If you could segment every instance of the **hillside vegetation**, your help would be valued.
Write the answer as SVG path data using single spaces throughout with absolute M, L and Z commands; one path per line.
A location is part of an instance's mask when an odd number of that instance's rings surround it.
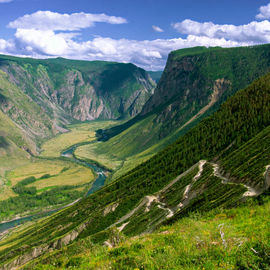
M 98 146 L 94 151 L 98 154 L 106 148 L 109 156 L 115 155 L 118 149 L 125 149 L 125 152 L 117 154 L 120 159 L 124 160 L 127 155 L 137 155 L 150 156 L 176 140 L 179 136 L 184 134 L 201 120 L 217 110 L 222 103 L 239 90 L 245 87 L 253 81 L 270 70 L 270 44 L 257 46 L 233 48 L 227 48 L 213 47 L 215 48 L 198 47 L 178 50 L 170 53 L 165 69 L 158 84 L 154 94 L 143 107 L 142 112 L 133 119 L 121 125 L 106 130 L 98 131 L 99 140 L 109 140 L 103 144 Z
M 43 60 L 5 56 L 0 56 L 0 68 L 7 74 L 9 81 L 13 83 L 39 105 L 54 123 L 56 129 L 60 129 L 62 125 L 75 120 L 85 121 L 86 120 L 127 118 L 137 114 L 153 92 L 155 84 L 146 72 L 132 64 L 124 64 L 111 62 L 95 61 L 80 61 L 61 58 Z
M 111 238 L 119 239 L 114 247 L 110 248 L 92 243 L 91 239 L 87 238 L 74 243 L 68 247 L 50 254 L 27 265 L 22 269 L 65 269 L 69 268 L 84 269 L 189 269 L 269 269 L 270 239 L 269 231 L 267 225 L 270 221 L 270 206 L 269 197 L 263 197 L 263 205 L 258 205 L 257 202 L 250 202 L 243 206 L 234 209 L 222 210 L 216 210 L 203 214 L 195 213 L 178 221 L 172 225 L 163 226 L 153 233 L 136 237 L 129 238 L 118 232 L 112 231 Z
M 33 225 L 25 228 L 4 239 L 0 244 L 0 262 L 8 267 L 24 263 L 51 250 L 60 248 L 70 243 L 76 239 L 82 239 L 90 236 L 91 242 L 102 243 L 109 240 L 111 228 L 116 227 L 126 235 L 131 236 L 145 232 L 151 232 L 167 220 L 173 221 L 198 211 L 202 213 L 221 206 L 225 208 L 237 205 L 240 201 L 253 196 L 257 196 L 269 188 L 269 156 L 267 150 L 257 162 L 251 162 L 258 154 L 256 150 L 256 144 L 269 145 L 270 105 L 270 73 L 252 83 L 245 89 L 237 92 L 234 96 L 224 103 L 216 113 L 202 121 L 185 135 L 146 162 L 137 167 L 95 193 L 74 205 L 55 214 L 50 218 L 39 221 Z M 244 171 L 248 165 L 251 174 L 256 173 L 257 178 L 249 177 Z M 239 159 L 242 159 L 231 170 L 228 165 Z
M 70 165 L 69 161 L 60 158 L 61 152 L 76 144 L 87 143 L 96 140 L 95 129 L 110 127 L 113 123 L 84 122 L 84 120 L 129 118 L 139 113 L 142 107 L 154 91 L 155 84 L 146 72 L 132 64 L 124 64 L 100 61 L 79 61 L 60 58 L 43 60 L 0 55 L 0 206 L 6 211 L 0 211 L 0 220 L 12 219 L 18 214 L 23 215 L 40 211 L 45 207 L 54 207 L 68 203 L 84 195 L 87 188 L 93 182 L 94 176 L 91 170 L 77 164 Z M 35 183 L 21 184 L 24 178 L 35 177 Z M 51 165 L 55 161 L 55 172 Z M 12 177 L 18 174 L 23 177 Z M 42 159 L 36 158 L 41 154 Z

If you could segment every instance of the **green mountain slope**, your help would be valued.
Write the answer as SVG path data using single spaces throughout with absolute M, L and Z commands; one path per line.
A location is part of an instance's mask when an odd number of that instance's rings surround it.
M 63 248 L 58 251 L 38 259 L 24 267 L 24 269 L 65 269 L 73 267 L 77 269 L 178 269 L 269 269 L 269 248 L 270 248 L 268 227 L 270 215 L 270 206 L 269 197 L 262 197 L 259 204 L 251 201 L 243 206 L 233 209 L 214 210 L 202 215 L 197 213 L 184 218 L 171 225 L 163 226 L 154 233 L 138 236 L 133 238 L 126 237 L 120 232 L 112 230 L 110 235 L 110 239 L 114 239 L 115 243 L 113 247 L 109 248 L 97 244 L 93 244 L 89 238 L 81 240 L 72 244 L 67 248 Z
M 101 140 L 107 140 L 115 136 L 115 139 L 111 144 L 109 140 L 105 147 L 113 152 L 117 149 L 121 149 L 128 148 L 131 154 L 137 154 L 142 152 L 153 146 L 153 149 L 149 152 L 154 153 L 175 140 L 178 136 L 183 134 L 202 119 L 218 109 L 221 104 L 240 89 L 245 87 L 257 78 L 266 73 L 270 70 L 270 44 L 257 46 L 234 48 L 212 48 L 198 47 L 180 50 L 170 53 L 165 69 L 158 84 L 154 94 L 144 106 L 141 113 L 135 118 L 119 126 L 97 132 Z M 136 122 L 136 128 L 142 132 L 136 136 L 138 137 L 133 141 L 135 127 L 131 128 Z M 137 144 L 137 139 L 141 143 Z
M 116 227 L 129 236 L 144 232 L 150 232 L 166 221 L 180 218 L 191 212 L 204 212 L 217 207 L 231 207 L 237 205 L 241 200 L 261 194 L 265 189 L 269 188 L 269 170 L 270 158 L 267 150 L 257 162 L 250 162 L 257 157 L 256 144 L 269 146 L 270 104 L 270 74 L 267 74 L 225 102 L 218 111 L 181 137 L 177 141 L 155 156 L 97 192 L 74 205 L 57 213 L 49 218 L 22 229 L 3 240 L 0 244 L 0 256 L 1 266 L 11 267 L 15 265 L 22 264 L 51 250 L 60 248 L 75 240 L 90 237 L 91 241 L 101 243 L 109 239 L 111 228 Z M 256 179 L 245 174 L 245 166 L 249 166 L 250 172 L 256 174 Z M 240 160 L 231 170 L 229 164 L 235 160 Z
M 15 84 L 34 101 L 41 106 L 48 116 L 55 122 L 55 126 L 76 120 L 111 119 L 124 118 L 134 116 L 140 112 L 142 107 L 152 94 L 155 84 L 146 72 L 132 64 L 123 64 L 111 62 L 93 61 L 94 62 L 70 60 L 61 58 L 42 60 L 4 56 L 0 56 L 0 68 L 8 74 L 9 81 Z
M 0 130 L 5 133 L 5 137 L 12 140 L 17 146 L 33 153 L 37 153 L 35 142 L 39 141 L 56 133 L 56 130 L 53 129 L 53 123 L 43 110 L 15 85 L 8 81 L 8 76 L 2 71 L 0 71 L 0 103 L 1 117 L 6 124 L 0 126 Z

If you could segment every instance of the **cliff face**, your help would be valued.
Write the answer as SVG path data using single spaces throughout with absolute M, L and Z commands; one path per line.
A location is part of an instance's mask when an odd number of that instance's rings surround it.
M 100 140 L 107 140 L 115 136 L 113 147 L 117 148 L 121 147 L 130 149 L 130 152 L 134 154 L 141 152 L 158 143 L 160 149 L 171 143 L 205 117 L 217 110 L 222 103 L 239 90 L 245 87 L 260 76 L 270 71 L 270 44 L 251 47 L 227 48 L 213 48 L 197 47 L 175 51 L 169 54 L 168 61 L 156 88 L 154 93 L 143 107 L 141 112 L 136 118 L 121 125 L 107 130 L 99 131 Z M 144 143 L 139 144 L 132 142 L 134 131 L 134 125 L 140 132 L 136 138 Z M 125 146 L 122 144 L 128 142 Z
M 192 122 L 191 119 L 196 120 L 204 114 L 216 110 L 221 103 L 238 90 L 245 87 L 256 78 L 270 70 L 270 45 L 224 49 L 222 48 L 209 48 L 199 47 L 190 49 L 186 49 L 172 52 L 169 56 L 166 67 L 159 82 L 154 94 L 145 105 L 142 110 L 141 115 L 143 116 L 149 113 L 155 113 L 156 115 L 154 122 L 163 124 L 160 129 L 159 137 L 162 138 L 168 135 L 173 131 Z
M 2 117 L 9 118 L 11 125 L 17 127 L 20 140 L 14 139 L 11 131 L 15 128 L 6 129 L 0 126 L 0 133 L 5 130 L 3 140 L 12 140 L 18 147 L 32 153 L 38 153 L 38 146 L 43 140 L 65 130 L 64 125 L 75 121 L 82 121 L 98 119 L 113 119 L 133 117 L 139 113 L 145 103 L 153 93 L 155 84 L 146 72 L 132 64 L 123 64 L 97 61 L 93 62 L 68 60 L 60 58 L 55 59 L 41 60 L 26 58 L 20 58 L 1 55 L 0 60 L 0 109 Z
M 155 86 L 155 84 L 145 71 L 131 64 L 122 64 L 106 62 L 94 62 L 72 61 L 64 59 L 36 60 L 16 59 L 1 61 L 1 68 L 8 75 L 8 79 L 19 87 L 34 101 L 39 105 L 54 119 L 63 123 L 76 119 L 81 121 L 99 119 L 113 119 L 130 117 L 134 116 L 140 112 L 142 107 L 151 95 Z

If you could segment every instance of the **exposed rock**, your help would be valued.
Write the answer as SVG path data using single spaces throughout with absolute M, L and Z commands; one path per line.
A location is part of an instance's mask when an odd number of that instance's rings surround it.
M 109 205 L 104 209 L 103 214 L 105 216 L 112 212 L 114 212 L 119 205 L 119 203 L 114 203 Z

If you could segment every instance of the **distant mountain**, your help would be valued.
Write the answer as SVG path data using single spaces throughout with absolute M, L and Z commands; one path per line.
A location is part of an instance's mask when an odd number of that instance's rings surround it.
M 128 148 L 130 153 L 135 154 L 139 153 L 158 143 L 153 152 L 176 140 L 179 135 L 183 134 L 202 119 L 218 109 L 221 104 L 240 89 L 245 87 L 254 80 L 260 76 L 270 71 L 270 44 L 257 46 L 233 48 L 228 48 L 212 47 L 214 48 L 198 47 L 178 50 L 170 53 L 166 66 L 159 81 L 154 94 L 143 107 L 142 111 L 138 116 L 122 125 L 98 132 L 101 140 L 107 140 L 115 136 L 113 148 Z M 132 138 L 134 133 L 134 128 L 139 131 L 136 137 L 136 141 L 140 141 L 140 144 L 133 142 Z
M 216 113 L 202 121 L 175 142 L 147 161 L 78 203 L 61 211 L 49 218 L 36 223 L 32 226 L 21 231 L 6 239 L 0 243 L 0 267 L 6 269 L 21 265 L 54 249 L 60 249 L 59 255 L 65 254 L 67 249 L 75 255 L 84 251 L 76 248 L 76 243 L 61 250 L 65 246 L 79 239 L 86 239 L 88 245 L 113 241 L 111 237 L 112 229 L 116 227 L 128 236 L 136 235 L 147 232 L 151 232 L 165 222 L 172 222 L 193 212 L 203 213 L 218 207 L 226 208 L 235 206 L 250 197 L 255 197 L 261 194 L 270 187 L 270 72 L 243 90 L 239 91 L 225 102 Z M 46 253 L 44 258 L 47 263 L 50 259 Z M 55 258 L 54 265 L 62 264 Z
M 36 153 L 36 145 L 45 139 L 65 130 L 64 125 L 72 122 L 99 119 L 127 119 L 138 114 L 145 103 L 153 93 L 155 84 L 146 71 L 131 64 L 97 61 L 92 62 L 71 60 L 61 58 L 41 60 L 0 55 L 0 112 L 5 114 L 13 123 L 23 139 L 24 143 L 19 142 L 23 140 L 13 140 L 14 143 L 29 150 L 29 152 Z M 2 140 L 9 140 L 14 136 L 10 133 L 4 132 L 4 128 L 0 126 L 0 134 L 2 131 Z
M 164 71 L 148 71 L 148 73 L 153 80 L 157 83 L 158 83 L 162 75 L 162 72 Z

